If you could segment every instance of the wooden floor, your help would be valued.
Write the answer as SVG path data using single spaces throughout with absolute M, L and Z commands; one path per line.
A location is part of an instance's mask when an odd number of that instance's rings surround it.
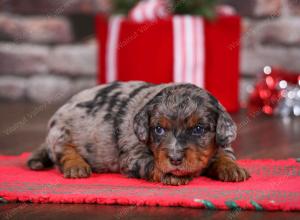
M 226 219 L 230 220 L 237 219 L 258 219 L 262 218 L 267 219 L 300 219 L 300 212 L 266 212 L 244 211 L 215 211 L 187 208 L 144 207 L 126 206 L 113 206 L 91 205 L 83 204 L 79 205 L 67 204 L 41 204 L 17 203 L 5 204 L 0 202 L 0 219 L 6 220 L 19 219 L 123 219 L 150 219 L 154 218 L 169 219 Z M 264 117 L 259 111 L 256 115 L 249 117 L 243 112 L 233 115 L 233 116 L 238 125 L 238 137 L 234 145 L 238 158 L 267 158 L 284 159 L 293 157 L 300 158 L 300 117 L 290 120 L 272 117 Z M 25 151 L 30 151 L 38 146 L 43 140 L 46 130 L 46 123 L 49 118 L 57 108 L 57 106 L 49 105 L 32 105 L 24 103 L 7 103 L 1 102 L 0 107 L 0 154 L 18 154 Z

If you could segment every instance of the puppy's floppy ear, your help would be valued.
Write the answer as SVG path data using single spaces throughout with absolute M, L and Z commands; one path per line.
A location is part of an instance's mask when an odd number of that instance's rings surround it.
M 134 124 L 133 122 L 134 131 L 136 135 L 141 142 L 147 142 L 149 135 L 148 136 L 149 130 L 149 112 L 147 107 L 144 107 L 138 112 L 134 118 Z
M 226 111 L 224 107 L 218 102 L 218 117 L 216 129 L 216 141 L 217 145 L 223 147 L 229 144 L 233 141 L 235 140 L 237 132 L 236 131 L 237 129 L 235 123 L 231 117 Z

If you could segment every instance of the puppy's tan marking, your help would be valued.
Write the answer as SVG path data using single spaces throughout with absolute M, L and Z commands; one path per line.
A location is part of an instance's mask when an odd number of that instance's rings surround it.
M 186 158 L 185 169 L 190 170 L 194 175 L 195 176 L 199 176 L 201 172 L 198 171 L 200 171 L 207 167 L 208 163 L 210 160 L 214 155 L 217 149 L 216 145 L 212 143 L 204 149 L 200 149 L 199 147 L 191 145 L 187 148 L 186 153 Z
M 161 170 L 157 168 L 159 167 L 155 166 L 154 167 L 154 168 L 150 176 L 150 181 L 157 182 L 161 182 L 162 178 L 163 178 L 163 174 Z
M 154 117 L 150 120 L 152 121 L 150 122 L 152 127 L 158 126 L 158 125 L 162 127 L 163 128 L 168 129 L 172 128 L 172 125 L 170 120 L 166 117 L 160 116 L 162 117 Z
M 161 126 L 162 127 L 168 129 L 170 129 L 172 126 L 171 122 L 168 118 L 164 117 L 160 117 L 159 122 L 159 123 Z
M 87 177 L 91 175 L 91 169 L 90 167 L 85 161 L 78 153 L 75 146 L 71 144 L 66 144 L 64 147 L 63 154 L 60 160 L 60 162 L 64 176 L 64 177 L 69 178 L 82 178 Z
M 169 163 L 168 161 L 168 157 L 166 152 L 160 148 L 156 148 L 158 149 L 154 149 L 153 151 L 155 166 L 160 170 L 163 172 L 167 172 L 165 171 L 168 170 Z
M 194 114 L 193 114 L 186 119 L 187 120 L 186 125 L 187 123 L 188 128 L 192 128 L 198 125 L 199 121 L 200 121 L 199 116 L 198 116 Z
M 247 170 L 243 168 L 238 166 L 235 161 L 234 161 L 225 155 L 220 155 L 217 160 L 212 163 L 209 168 L 207 172 L 207 176 L 211 177 L 211 178 L 227 182 L 238 182 L 247 180 L 247 179 L 251 177 Z

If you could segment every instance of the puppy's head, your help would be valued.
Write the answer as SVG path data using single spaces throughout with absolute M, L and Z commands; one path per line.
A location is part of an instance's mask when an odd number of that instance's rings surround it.
M 218 147 L 226 146 L 232 142 L 236 136 L 236 127 L 231 118 L 218 101 L 214 97 L 204 90 L 191 84 L 173 86 L 163 90 L 152 100 L 135 116 L 134 123 L 134 129 L 136 134 L 140 141 L 147 143 L 154 155 L 156 166 L 164 173 L 171 173 L 178 176 L 195 175 L 205 168 L 210 160 L 216 152 Z

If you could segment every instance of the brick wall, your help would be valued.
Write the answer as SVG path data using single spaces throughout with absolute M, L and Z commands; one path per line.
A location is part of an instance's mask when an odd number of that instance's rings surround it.
M 242 77 L 240 87 L 241 101 L 245 102 L 249 90 L 254 81 L 256 74 L 262 71 L 265 65 L 282 67 L 286 69 L 300 72 L 300 0 L 249 0 L 245 1 L 239 0 L 221 0 L 221 2 L 228 4 L 234 7 L 243 18 L 242 28 L 243 30 L 241 41 L 241 61 L 240 70 Z
M 75 93 L 85 88 L 91 87 L 96 84 L 96 66 L 97 46 L 94 36 L 93 17 L 96 13 L 108 11 L 108 5 L 106 0 L 2 0 L 0 3 L 0 98 L 4 99 L 17 100 L 24 99 L 36 102 L 57 102 L 65 100 Z
M 108 0 L 1 0 L 0 5 L 0 98 L 17 100 L 22 99 L 27 99 L 38 102 L 44 102 L 48 100 L 62 101 L 79 90 L 95 85 L 96 67 L 96 55 L 97 47 L 94 37 L 93 22 L 93 15 L 100 12 L 107 12 L 109 8 Z M 300 71 L 300 0 L 219 0 L 232 6 L 243 16 L 243 32 L 241 42 L 241 63 L 240 68 L 242 76 L 241 85 L 241 99 L 245 101 L 247 94 L 247 88 L 251 86 L 254 77 L 266 65 L 280 66 L 295 71 Z M 56 96 L 52 94 L 61 94 Z

